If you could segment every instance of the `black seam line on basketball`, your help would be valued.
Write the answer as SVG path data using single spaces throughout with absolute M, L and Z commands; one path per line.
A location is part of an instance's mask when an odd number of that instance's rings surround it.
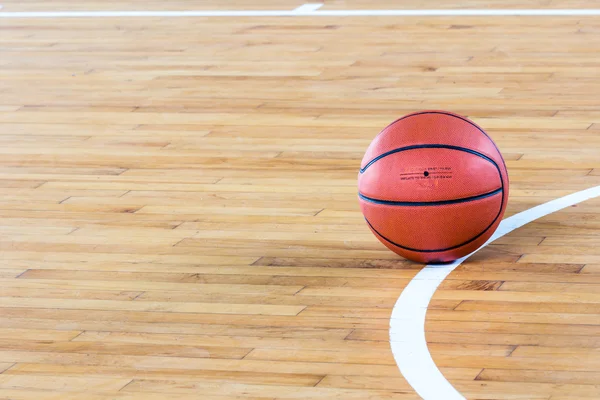
M 478 200 L 486 198 L 493 196 L 502 192 L 502 187 L 495 190 L 487 193 L 478 195 L 465 198 L 454 199 L 450 200 L 444 200 L 427 202 L 393 201 L 376 199 L 365 196 L 359 192 L 358 194 L 361 199 L 372 203 L 379 204 L 394 206 L 437 206 L 455 204 L 469 202 Z
M 474 237 L 464 242 L 457 245 L 446 248 L 438 249 L 417 249 L 404 246 L 394 242 L 383 235 L 373 227 L 369 220 L 365 216 L 365 220 L 367 223 L 375 233 L 388 242 L 395 246 L 409 251 L 425 253 L 434 253 L 447 251 L 456 249 L 468 244 L 474 241 L 481 236 L 492 227 L 500 215 L 500 211 L 498 214 L 489 226 L 487 227 L 480 233 Z M 502 210 L 502 207 L 499 208 Z
M 472 242 L 476 240 L 491 228 L 495 224 L 499 217 L 501 213 L 503 207 L 504 199 L 504 191 L 502 191 L 501 205 L 500 205 L 498 213 L 494 219 L 484 230 L 474 237 L 464 242 L 457 245 L 446 248 L 438 249 L 417 249 L 404 246 L 394 242 L 383 235 L 375 229 L 366 217 L 365 218 L 367 223 L 375 233 L 385 240 L 393 245 L 403 249 L 415 252 L 433 253 L 447 251 L 459 248 Z
M 489 139 L 492 144 L 502 159 L 504 166 L 505 171 L 507 169 L 506 166 L 504 159 L 503 159 L 500 151 L 493 140 L 491 138 L 485 131 L 473 122 L 461 116 L 450 113 L 439 111 L 424 111 L 422 112 L 418 112 L 413 114 L 407 115 L 398 119 L 391 123 L 382 130 L 380 134 L 388 128 L 400 121 L 408 118 L 421 115 L 432 114 L 439 114 L 448 116 L 456 118 L 468 123 L 474 127 L 478 130 L 485 136 Z
M 474 150 L 458 146 L 449 145 L 433 144 L 422 144 L 420 145 L 415 145 L 399 148 L 394 149 L 380 155 L 376 157 L 365 165 L 365 167 L 360 169 L 360 174 L 364 173 L 370 166 L 381 159 L 390 155 L 405 151 L 427 148 L 438 148 L 454 150 L 466 152 L 475 155 L 484 159 L 494 164 L 496 164 L 494 160 L 487 156 Z
M 375 233 L 385 240 L 393 245 L 403 249 L 415 252 L 431 253 L 447 251 L 459 248 L 472 242 L 479 238 L 493 226 L 501 215 L 504 204 L 504 197 L 505 193 L 504 186 L 504 182 L 500 168 L 495 161 L 491 160 L 492 163 L 496 168 L 500 178 L 502 195 L 499 210 L 495 218 L 484 230 L 474 237 L 460 244 L 450 247 L 442 249 L 425 250 L 421 249 L 415 249 L 400 245 L 392 241 L 384 236 L 375 229 L 365 216 L 365 219 L 367 223 Z
M 408 118 L 421 115 L 432 114 L 437 114 L 444 115 L 456 118 L 468 123 L 474 127 L 478 130 L 491 141 L 498 153 L 501 154 L 499 150 L 491 138 L 483 129 L 473 122 L 468 119 L 463 117 L 459 115 L 456 115 L 452 113 L 440 111 L 422 111 L 424 112 L 419 112 L 404 116 L 398 119 L 391 123 L 382 130 L 382 133 L 386 129 L 398 122 Z

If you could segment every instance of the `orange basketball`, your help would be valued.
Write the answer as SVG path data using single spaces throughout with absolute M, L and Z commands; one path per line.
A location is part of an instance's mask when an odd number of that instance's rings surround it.
M 368 225 L 379 240 L 392 251 L 408 259 L 425 263 L 449 262 L 466 255 L 480 247 L 494 232 L 502 219 L 507 203 L 509 185 L 507 171 L 502 155 L 490 137 L 476 124 L 464 117 L 446 111 L 423 111 L 404 116 L 386 127 L 371 143 L 362 161 L 358 182 L 360 207 Z

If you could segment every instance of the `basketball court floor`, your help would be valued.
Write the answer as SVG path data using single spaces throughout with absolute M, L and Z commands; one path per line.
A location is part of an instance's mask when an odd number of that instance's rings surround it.
M 0 24 L 0 400 L 301 399 L 483 399 L 564 400 L 600 399 L 600 196 L 600 24 L 600 3 L 592 0 L 466 0 L 399 1 L 336 0 L 318 4 L 287 0 L 182 1 L 76 1 L 2 0 Z M 471 118 L 489 133 L 505 157 L 510 179 L 510 201 L 496 240 L 458 265 L 430 267 L 404 260 L 384 247 L 368 229 L 357 203 L 357 173 L 366 148 L 381 129 L 403 114 L 426 109 L 447 110 Z

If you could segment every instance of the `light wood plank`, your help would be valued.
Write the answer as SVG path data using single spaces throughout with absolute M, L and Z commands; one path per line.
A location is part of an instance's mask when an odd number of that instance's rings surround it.
M 314 386 L 324 377 L 319 375 L 301 374 L 271 373 L 267 376 L 257 372 L 196 370 L 176 369 L 169 370 L 157 369 L 149 369 L 139 370 L 134 367 L 128 368 L 109 366 L 64 365 L 60 364 L 31 364 L 21 363 L 11 367 L 10 375 L 55 375 L 109 377 L 117 377 L 125 373 L 135 379 L 155 379 L 185 381 L 209 380 L 224 382 L 232 381 L 249 384 L 258 383 L 265 383 L 277 385 L 304 386 Z
M 249 305 L 206 303 L 143 302 L 108 300 L 82 300 L 75 303 L 73 301 L 60 299 L 17 299 L 10 297 L 0 297 L 0 307 L 25 307 L 83 309 L 133 310 L 140 311 L 192 312 L 227 314 L 268 315 L 296 315 L 306 307 L 304 306 Z
M 34 381 L 30 377 L 6 374 L 0 374 L 0 388 L 5 389 L 33 388 L 59 392 L 88 391 L 118 391 L 130 382 L 130 379 L 116 378 L 102 378 L 80 377 L 44 376 L 37 376 Z
M 245 395 L 256 396 L 265 394 L 274 395 L 278 398 L 294 398 L 361 399 L 418 399 L 419 397 L 415 394 L 377 390 L 356 390 L 320 388 L 291 388 L 283 386 L 249 385 L 240 384 L 236 385 L 220 384 L 186 383 L 186 384 L 170 381 L 164 381 L 144 379 L 145 380 L 136 380 L 131 384 L 127 386 L 124 390 L 128 392 L 155 392 L 177 394 L 184 393 L 196 393 L 200 391 L 207 394 L 224 394 L 228 396 Z

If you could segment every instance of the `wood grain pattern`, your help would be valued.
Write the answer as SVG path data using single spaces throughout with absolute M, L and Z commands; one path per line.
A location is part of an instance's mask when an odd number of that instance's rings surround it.
M 599 21 L 593 17 L 361 17 L 263 18 L 196 18 L 0 19 L 0 262 L 0 399 L 122 400 L 202 399 L 418 399 L 397 369 L 389 347 L 389 317 L 397 297 L 422 266 L 399 258 L 380 244 L 365 226 L 356 201 L 356 172 L 365 149 L 381 128 L 405 113 L 422 109 L 447 109 L 471 117 L 488 131 L 504 153 L 512 184 L 507 216 L 572 192 L 600 184 L 598 81 Z M 495 242 L 454 271 L 435 294 L 427 314 L 426 335 L 433 358 L 449 381 L 469 399 L 577 400 L 600 398 L 600 201 L 592 200 L 538 220 Z M 292 10 L 304 2 L 275 0 L 135 2 L 5 0 L 2 11 L 127 10 Z M 426 8 L 597 8 L 593 1 L 434 0 Z M 400 8 L 394 1 L 335 0 L 324 3 L 323 10 Z M 421 7 L 419 2 L 402 2 L 402 8 Z

